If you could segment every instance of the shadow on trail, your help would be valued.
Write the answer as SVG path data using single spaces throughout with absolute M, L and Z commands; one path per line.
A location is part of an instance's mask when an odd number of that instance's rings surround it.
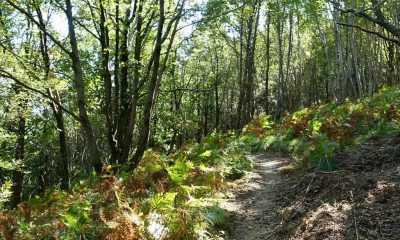
M 235 184 L 233 192 L 234 197 L 228 200 L 227 204 L 224 208 L 232 214 L 231 231 L 229 239 L 233 240 L 274 239 L 275 231 L 276 227 L 280 220 L 276 211 L 277 206 L 276 201 L 276 197 L 279 193 L 279 188 L 282 182 L 279 172 L 279 168 L 285 165 L 288 158 L 281 154 L 277 153 L 266 153 L 251 156 L 254 163 L 254 170 L 248 177 Z

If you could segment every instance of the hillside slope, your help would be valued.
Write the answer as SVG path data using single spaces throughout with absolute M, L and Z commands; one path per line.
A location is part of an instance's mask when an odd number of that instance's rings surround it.
M 339 166 L 339 170 L 335 172 L 315 172 L 309 171 L 284 174 L 287 185 L 291 185 L 280 196 L 282 220 L 283 223 L 280 228 L 282 239 L 377 239 L 394 240 L 400 238 L 400 163 L 399 159 L 400 137 L 383 137 L 385 138 L 372 139 L 357 147 L 336 153 L 334 157 Z

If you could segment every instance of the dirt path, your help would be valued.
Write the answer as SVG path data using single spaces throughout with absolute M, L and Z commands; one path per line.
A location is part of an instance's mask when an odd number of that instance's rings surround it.
M 254 170 L 250 175 L 239 183 L 235 184 L 232 197 L 228 201 L 224 208 L 232 214 L 233 218 L 231 224 L 231 233 L 228 239 L 233 240 L 245 240 L 275 239 L 275 229 L 280 220 L 278 218 L 275 210 L 276 208 L 275 199 L 279 190 L 279 186 L 281 183 L 281 178 L 278 170 L 284 163 L 285 157 L 277 153 L 266 153 L 268 154 L 254 155 L 252 156 L 254 163 Z

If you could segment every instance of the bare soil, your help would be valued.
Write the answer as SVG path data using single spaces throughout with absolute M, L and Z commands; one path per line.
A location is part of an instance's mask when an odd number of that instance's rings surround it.
M 308 172 L 288 174 L 284 177 L 286 185 L 293 185 L 291 190 L 286 189 L 280 196 L 282 223 L 279 229 L 281 239 L 299 239 L 304 240 L 311 239 L 316 240 L 321 239 L 348 240 L 359 239 L 400 240 L 400 161 L 399 157 L 400 149 L 400 141 L 399 137 L 372 139 L 364 144 L 355 148 L 348 149 L 336 154 L 335 159 L 339 165 L 340 170 L 331 173 L 315 172 Z
M 317 172 L 313 170 L 303 171 L 287 171 L 289 163 L 293 160 L 283 154 L 273 153 L 254 155 L 254 172 L 244 179 L 238 182 L 232 183 L 233 191 L 232 196 L 224 208 L 231 213 L 229 240 L 273 239 L 284 240 L 367 240 L 400 240 L 400 138 L 396 136 L 370 140 L 364 144 L 354 148 L 350 148 L 336 154 L 335 159 L 339 166 L 339 170 L 334 172 Z
M 287 163 L 288 159 L 284 155 L 277 153 L 268 153 L 252 156 L 254 164 L 254 170 L 248 177 L 238 182 L 232 183 L 233 193 L 232 198 L 228 199 L 228 203 L 223 207 L 231 214 L 232 218 L 230 224 L 230 233 L 228 239 L 235 240 L 245 240 L 276 239 L 275 231 L 279 225 L 280 220 L 278 212 L 276 200 L 277 194 L 282 183 L 281 175 L 278 170 Z

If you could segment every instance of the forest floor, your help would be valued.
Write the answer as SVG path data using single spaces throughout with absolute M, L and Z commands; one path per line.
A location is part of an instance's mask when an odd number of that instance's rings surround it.
M 283 166 L 288 164 L 288 158 L 282 154 L 276 153 L 267 153 L 265 154 L 253 155 L 254 169 L 246 178 L 231 183 L 232 195 L 228 200 L 224 207 L 230 214 L 232 218 L 229 224 L 229 239 L 234 240 L 240 240 L 244 239 L 249 240 L 270 239 L 274 239 L 275 234 L 281 220 L 276 208 L 278 206 L 276 201 L 279 190 L 283 182 L 279 169 Z
M 290 158 L 282 154 L 270 153 L 259 155 L 254 155 L 254 172 L 244 179 L 235 184 L 232 197 L 228 199 L 225 209 L 231 213 L 232 219 L 229 224 L 230 240 L 253 239 L 310 239 L 314 240 L 323 239 L 341 240 L 354 239 L 380 239 L 391 240 L 400 239 L 400 137 L 383 137 L 370 140 L 363 144 L 354 148 L 350 148 L 336 153 L 335 159 L 339 166 L 339 170 L 333 172 L 299 171 L 292 171 L 289 166 Z

